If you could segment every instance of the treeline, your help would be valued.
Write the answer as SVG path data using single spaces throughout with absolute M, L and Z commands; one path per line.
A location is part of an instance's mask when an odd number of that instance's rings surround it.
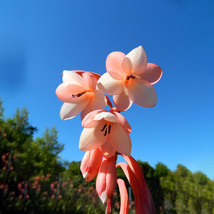
M 28 118 L 28 114 L 26 110 L 17 110 L 13 118 L 4 119 L 2 104 L 0 101 L 0 213 L 90 213 L 95 214 L 104 213 L 105 208 L 100 201 L 95 190 L 95 180 L 90 183 L 86 183 L 82 177 L 80 170 L 80 162 L 74 162 L 68 163 L 59 158 L 59 154 L 63 149 L 63 145 L 58 142 L 56 128 L 46 130 L 43 136 L 34 139 L 33 137 L 37 129 L 30 124 Z M 170 171 L 164 164 L 158 163 L 155 168 L 151 167 L 148 163 L 139 161 L 144 173 L 145 178 L 150 189 L 153 197 L 157 213 L 175 213 L 206 214 L 214 214 L 214 182 L 201 172 L 192 173 L 185 167 L 180 164 L 174 172 Z M 118 190 L 114 193 L 113 208 L 113 213 L 119 213 L 119 195 Z M 134 197 L 131 193 L 130 213 L 134 213 Z M 119 168 L 117 175 L 125 180 L 125 176 Z M 129 188 L 128 181 L 126 181 L 128 190 Z

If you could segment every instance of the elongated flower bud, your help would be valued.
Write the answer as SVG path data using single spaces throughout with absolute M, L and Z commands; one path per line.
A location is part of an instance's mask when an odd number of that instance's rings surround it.
M 83 176 L 87 182 L 89 182 L 94 179 L 94 178 L 98 173 L 100 165 L 102 161 L 102 154 L 98 148 L 97 149 L 91 150 L 86 152 L 82 160 L 80 168 Z
M 101 164 L 97 178 L 96 183 L 96 189 L 99 196 L 103 204 L 107 202 L 112 196 L 112 195 L 115 190 L 117 183 L 116 161 L 116 158 L 117 157 L 113 156 L 109 158 L 104 158 Z

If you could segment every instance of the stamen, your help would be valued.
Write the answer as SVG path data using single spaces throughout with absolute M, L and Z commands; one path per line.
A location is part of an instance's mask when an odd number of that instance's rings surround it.
M 126 80 L 128 81 L 130 78 L 135 79 L 135 76 L 133 74 L 129 74 L 131 75 L 127 76 Z
M 72 98 L 76 98 L 81 96 L 86 93 L 86 91 L 78 94 L 72 94 Z
M 99 131 L 104 131 L 105 127 L 106 129 L 107 124 L 103 125 L 105 126 Z
M 104 136 L 108 135 L 107 134 L 107 129 L 106 127 Z
M 110 134 L 111 129 L 111 125 L 109 125 L 108 128 L 108 134 Z

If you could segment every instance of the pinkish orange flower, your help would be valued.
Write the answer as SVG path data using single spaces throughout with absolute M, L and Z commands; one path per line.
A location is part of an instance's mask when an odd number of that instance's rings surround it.
M 99 109 L 106 107 L 107 103 L 106 99 L 103 93 L 96 89 L 97 77 L 89 72 L 83 72 L 67 71 L 63 71 L 63 75 L 62 77 L 63 83 L 59 85 L 56 90 L 56 94 L 58 98 L 64 102 L 60 112 L 60 116 L 62 120 L 70 119 L 76 116 L 81 112 L 81 118 L 83 119 L 85 115 L 94 110 Z
M 113 52 L 109 54 L 106 60 L 106 68 L 107 72 L 98 80 L 98 88 L 105 93 L 113 96 L 113 100 L 118 110 L 122 111 L 127 110 L 131 106 L 133 102 L 141 106 L 146 107 L 152 107 L 156 105 L 157 99 L 156 93 L 154 88 L 152 85 L 159 81 L 162 75 L 162 71 L 160 67 L 152 63 L 147 63 L 147 58 L 144 50 L 142 46 L 139 46 L 126 55 L 121 52 Z
M 130 155 L 131 151 L 131 140 L 129 136 L 130 131 L 130 126 L 123 116 L 118 113 L 117 114 L 113 112 L 108 112 L 104 110 L 96 110 L 86 115 L 82 122 L 83 127 L 85 127 L 82 132 L 80 138 L 79 146 L 80 150 L 87 151 L 98 148 L 98 146 L 105 157 L 110 157 L 115 154 L 116 151 L 122 154 Z

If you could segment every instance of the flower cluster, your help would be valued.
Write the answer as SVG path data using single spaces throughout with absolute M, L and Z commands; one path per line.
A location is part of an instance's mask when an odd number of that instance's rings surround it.
M 145 107 L 155 107 L 157 100 L 157 96 L 153 84 L 159 81 L 162 75 L 162 71 L 160 67 L 152 63 L 147 63 L 147 59 L 146 54 L 142 46 L 134 49 L 126 55 L 121 52 L 113 52 L 109 54 L 106 60 L 106 68 L 107 72 L 101 76 L 95 73 L 84 71 L 63 71 L 62 77 L 63 83 L 59 85 L 56 90 L 56 94 L 59 99 L 64 102 L 60 112 L 60 116 L 62 120 L 70 119 L 81 113 L 82 126 L 84 127 L 80 137 L 79 146 L 80 150 L 86 151 L 81 164 L 81 171 L 84 178 L 89 182 L 97 176 L 96 181 L 96 190 L 102 202 L 107 204 L 106 209 L 106 213 L 111 213 L 111 206 L 112 196 L 117 184 L 120 190 L 121 198 L 121 208 L 120 213 L 128 213 L 128 199 L 126 187 L 123 180 L 117 178 L 116 168 L 120 166 L 123 170 L 133 189 L 136 206 L 136 213 L 155 213 L 154 208 L 150 192 L 146 184 L 141 170 L 138 164 L 131 156 L 131 140 L 130 135 L 131 131 L 131 127 L 121 112 L 128 110 L 133 103 Z M 127 163 L 122 163 L 116 164 L 118 154 L 122 155 Z M 114 107 L 106 94 L 113 96 Z M 110 110 L 108 111 L 104 109 L 108 103 Z

